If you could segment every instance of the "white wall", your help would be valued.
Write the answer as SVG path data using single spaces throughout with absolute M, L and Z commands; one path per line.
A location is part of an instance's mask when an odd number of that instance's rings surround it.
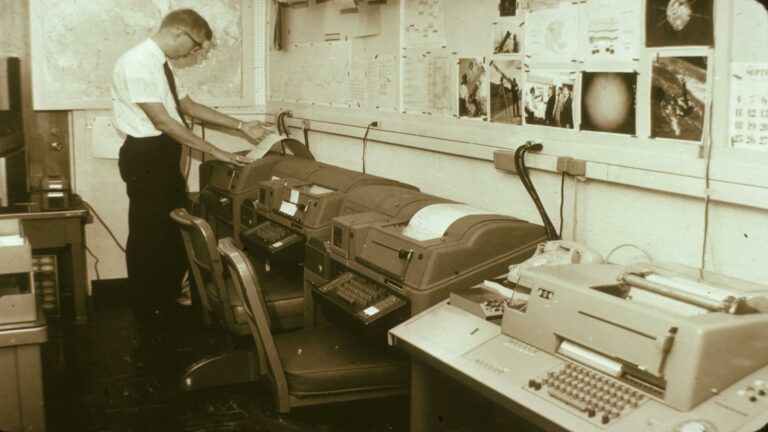
M 25 44 L 24 40 L 25 36 L 24 15 L 24 2 L 21 0 L 2 0 L 2 13 L 0 13 L 0 55 L 4 55 L 25 56 Z
M 581 182 L 568 177 L 565 183 L 564 222 L 563 237 L 586 243 L 606 254 L 624 243 L 636 246 L 617 249 L 610 258 L 615 262 L 628 263 L 645 259 L 643 250 L 656 260 L 673 261 L 699 267 L 703 261 L 706 269 L 768 284 L 768 273 L 764 270 L 768 257 L 768 187 L 765 152 L 744 152 L 731 150 L 722 138 L 727 136 L 728 61 L 768 61 L 768 19 L 764 8 L 753 0 L 737 0 L 730 9 L 717 2 L 715 69 L 713 73 L 715 110 L 711 189 L 705 189 L 706 147 L 670 142 L 606 137 L 582 132 L 566 135 L 559 130 L 502 125 L 338 108 L 321 108 L 278 100 L 268 100 L 269 112 L 291 109 L 297 118 L 310 120 L 310 147 L 319 160 L 357 170 L 362 169 L 362 140 L 367 122 L 383 119 L 383 127 L 370 133 L 366 153 L 367 172 L 418 185 L 423 191 L 540 223 L 539 214 L 515 175 L 494 169 L 491 153 L 495 148 L 512 149 L 532 136 L 544 143 L 546 156 L 531 155 L 531 175 L 553 224 L 559 225 L 560 175 L 552 172 L 555 155 L 575 156 L 588 161 L 588 178 Z M 309 28 L 301 25 L 318 5 L 287 9 L 290 42 L 306 42 L 322 23 Z M 391 2 L 381 16 L 396 16 L 397 2 Z M 708 192 L 711 199 L 706 213 L 705 198 Z M 398 26 L 382 19 L 382 26 Z M 358 45 L 369 46 L 373 41 L 364 41 Z
M 676 166 L 683 174 L 695 172 L 694 176 L 641 171 L 636 180 L 628 181 L 626 176 L 611 182 L 589 179 L 580 183 L 568 178 L 565 185 L 564 236 L 589 244 L 606 254 L 618 245 L 629 243 L 644 249 L 657 260 L 670 260 L 697 266 L 701 263 L 705 231 L 704 200 L 699 193 L 686 194 L 690 178 L 697 179 L 696 188 L 700 189 L 702 159 L 678 156 L 670 149 L 672 157 L 658 162 Z M 427 192 L 535 222 L 541 221 L 532 202 L 514 175 L 494 169 L 490 156 L 494 148 L 512 148 L 527 139 L 524 132 L 506 133 L 504 129 L 485 124 L 499 138 L 467 148 L 472 157 L 450 154 L 458 144 L 438 138 L 454 134 L 467 136 L 473 127 L 431 121 L 432 128 L 425 122 L 424 130 L 439 139 L 424 138 L 414 147 L 427 147 L 431 150 L 393 144 L 396 140 L 385 134 L 372 133 L 366 154 L 366 171 L 414 184 Z M 762 205 L 730 199 L 738 203 L 726 203 L 714 200 L 710 203 L 707 235 L 706 268 L 768 284 L 764 264 L 768 258 L 768 203 Z M 104 112 L 77 112 L 73 114 L 77 190 L 95 207 L 124 243 L 127 232 L 127 198 L 116 168 L 116 160 L 95 158 L 89 149 L 89 142 L 104 138 L 93 135 L 88 118 L 92 115 L 107 116 Z M 311 150 L 320 161 L 361 170 L 362 145 L 361 138 L 370 116 L 366 113 L 319 109 L 268 101 L 268 111 L 275 112 L 286 107 L 294 109 L 296 117 L 301 117 L 303 109 L 315 130 L 310 135 Z M 744 22 L 749 31 L 734 34 L 733 58 L 737 61 L 768 60 L 768 37 L 754 37 L 768 34 L 768 25 L 762 7 L 752 0 L 737 0 L 734 9 L 734 23 Z M 124 258 L 97 222 L 88 226 L 88 244 L 101 260 L 101 278 L 125 277 Z M 554 224 L 559 225 L 560 176 L 547 170 L 532 169 L 532 178 Z M 562 137 L 557 131 L 538 132 L 544 142 L 553 142 L 558 154 L 583 151 L 580 146 L 587 138 Z M 719 159 L 713 167 L 726 171 L 753 169 L 756 176 L 765 176 L 765 155 L 754 155 L 754 163 L 739 157 L 736 165 L 728 165 L 729 159 Z M 327 116 L 352 126 L 342 135 L 323 132 L 313 119 Z M 631 262 L 643 259 L 643 253 L 631 248 L 621 248 L 611 258 L 618 262 Z M 643 152 L 628 145 L 617 145 L 617 155 L 629 160 L 645 157 Z M 670 184 L 666 192 L 657 187 L 640 187 L 646 180 L 660 182 L 657 177 Z M 595 160 L 611 151 L 609 142 L 604 147 L 590 150 Z M 533 155 L 531 161 L 532 166 L 547 165 L 550 159 Z M 261 110 L 257 107 L 240 113 L 257 116 Z M 384 129 L 397 129 L 399 118 L 390 126 L 384 120 Z M 227 143 L 226 137 L 213 137 L 215 143 Z M 606 165 L 605 172 L 613 172 L 613 166 Z M 760 179 L 756 188 L 765 192 Z M 95 275 L 91 260 L 90 275 Z

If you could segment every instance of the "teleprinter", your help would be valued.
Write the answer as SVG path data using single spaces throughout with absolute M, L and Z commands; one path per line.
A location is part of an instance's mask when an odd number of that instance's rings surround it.
M 237 243 L 239 237 L 240 223 L 243 217 L 240 212 L 243 202 L 258 198 L 258 187 L 260 182 L 271 178 L 272 172 L 279 163 L 288 160 L 295 160 L 299 164 L 311 164 L 314 160 L 312 155 L 301 142 L 288 138 L 282 138 L 272 146 L 268 152 L 252 163 L 240 166 L 218 160 L 211 160 L 203 162 L 199 167 L 200 181 L 200 191 L 196 212 L 208 222 L 217 238 L 232 236 Z
M 498 214 L 416 191 L 386 194 L 386 187 L 370 186 L 379 190 L 360 188 L 350 193 L 344 207 L 350 213 L 333 219 L 328 255 L 330 262 L 325 265 L 326 273 L 317 272 L 308 258 L 304 275 L 320 303 L 328 305 L 339 316 L 356 325 L 388 329 L 410 316 L 447 297 L 450 290 L 459 286 L 477 283 L 504 270 L 510 265 L 528 258 L 545 236 L 543 227 L 508 216 Z M 366 212 L 354 212 L 363 207 L 374 209 Z

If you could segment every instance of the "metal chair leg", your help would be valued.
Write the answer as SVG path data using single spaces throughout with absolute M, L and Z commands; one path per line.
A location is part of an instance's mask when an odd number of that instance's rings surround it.
M 180 388 L 184 391 L 188 391 L 215 386 L 257 381 L 260 377 L 258 355 L 255 351 L 238 350 L 204 358 L 190 365 L 181 377 Z

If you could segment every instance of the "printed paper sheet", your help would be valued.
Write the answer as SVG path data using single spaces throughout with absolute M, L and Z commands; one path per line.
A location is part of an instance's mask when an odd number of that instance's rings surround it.
M 730 127 L 730 141 L 732 147 L 768 151 L 768 62 L 755 63 L 744 62 L 731 64 L 731 76 Z
M 586 5 L 586 36 L 587 44 L 585 56 L 585 61 L 617 61 L 621 62 L 638 61 L 640 54 L 640 42 L 642 38 L 640 25 L 642 21 L 642 2 L 630 1 L 598 0 L 590 0 Z
M 454 203 L 446 203 L 442 204 L 434 204 L 425 207 L 416 212 L 408 224 L 403 230 L 403 234 L 416 240 L 423 241 L 442 237 L 450 226 L 459 219 L 466 216 L 475 215 L 489 214 L 489 211 L 462 204 Z
M 525 25 L 526 57 L 533 62 L 568 63 L 577 59 L 578 53 L 578 18 L 578 5 L 568 4 L 562 4 L 555 8 L 536 10 L 527 14 Z
M 429 47 L 438 47 L 446 45 L 445 18 L 445 6 L 442 0 L 401 0 L 401 45 L 406 48 Z

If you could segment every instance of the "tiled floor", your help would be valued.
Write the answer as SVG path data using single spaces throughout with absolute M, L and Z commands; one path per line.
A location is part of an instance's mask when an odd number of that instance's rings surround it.
M 49 342 L 43 345 L 43 356 L 46 420 L 49 431 L 353 431 L 404 431 L 408 429 L 408 398 L 400 397 L 313 407 L 299 408 L 284 416 L 276 415 L 271 389 L 264 383 L 252 383 L 184 392 L 178 389 L 179 378 L 187 365 L 207 355 L 253 344 L 249 338 L 233 339 L 227 332 L 215 327 L 206 328 L 198 324 L 191 311 L 180 308 L 173 316 L 139 322 L 125 297 L 114 294 L 121 292 L 119 285 L 96 283 L 89 324 L 76 327 L 68 317 L 49 319 Z

